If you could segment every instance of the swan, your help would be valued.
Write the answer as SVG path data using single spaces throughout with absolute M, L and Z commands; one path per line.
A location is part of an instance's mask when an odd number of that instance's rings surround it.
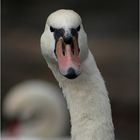
M 8 126 L 4 133 L 4 137 L 14 137 L 14 139 L 18 138 L 27 137 L 44 138 L 43 139 L 54 137 L 65 137 L 68 135 L 69 127 L 69 116 L 65 101 L 61 93 L 61 90 L 56 86 L 50 83 L 44 81 L 38 80 L 28 80 L 18 84 L 15 86 L 8 92 L 3 104 L 3 112 L 5 116 L 10 119 L 15 119 L 19 121 Z
M 48 16 L 44 31 L 41 37 L 41 51 L 48 65 L 55 77 L 59 83 L 59 85 L 62 89 L 67 102 L 68 108 L 70 112 L 71 122 L 71 134 L 72 140 L 114 140 L 114 129 L 112 121 L 111 112 L 111 108 L 107 90 L 103 79 L 98 69 L 94 58 L 91 52 L 88 48 L 87 40 L 87 36 L 84 29 L 80 15 L 75 12 L 76 11 L 65 9 L 61 9 L 54 12 Z

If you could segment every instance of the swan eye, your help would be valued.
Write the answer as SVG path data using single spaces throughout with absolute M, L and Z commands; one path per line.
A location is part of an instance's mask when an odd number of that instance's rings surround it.
M 53 32 L 56 30 L 56 29 L 51 26 L 50 27 L 50 31 Z
M 80 25 L 75 29 L 78 31 L 80 31 Z

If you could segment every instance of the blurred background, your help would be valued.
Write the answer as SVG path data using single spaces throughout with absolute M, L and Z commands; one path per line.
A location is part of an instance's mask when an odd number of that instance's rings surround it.
M 41 54 L 40 47 L 40 37 L 43 32 L 47 16 L 52 12 L 61 8 L 72 9 L 79 13 L 83 20 L 84 27 L 88 35 L 89 46 L 95 57 L 98 66 L 106 82 L 112 106 L 112 113 L 116 137 L 120 140 L 138 140 L 138 132 L 139 116 L 138 109 L 139 111 L 138 98 L 138 34 L 138 0 L 119 0 L 115 1 L 109 0 L 66 0 L 59 1 L 55 0 L 9 0 L 3 0 L 2 3 L 2 86 L 2 103 L 4 100 L 6 95 L 10 88 L 22 81 L 30 79 L 40 79 L 48 81 L 57 85 L 57 83 L 47 65 Z M 4 130 L 6 125 L 7 119 L 2 115 L 2 130 Z

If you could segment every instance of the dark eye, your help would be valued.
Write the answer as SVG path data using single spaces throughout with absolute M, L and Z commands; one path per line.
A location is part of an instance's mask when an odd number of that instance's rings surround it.
M 80 25 L 75 29 L 78 31 L 80 31 Z
M 51 26 L 50 27 L 50 31 L 53 32 L 56 30 L 56 29 Z

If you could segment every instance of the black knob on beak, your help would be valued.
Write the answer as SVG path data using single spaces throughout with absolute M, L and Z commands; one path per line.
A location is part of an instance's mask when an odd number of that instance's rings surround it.
M 72 42 L 72 37 L 70 36 L 64 36 L 63 38 L 65 43 L 67 44 L 71 44 Z

